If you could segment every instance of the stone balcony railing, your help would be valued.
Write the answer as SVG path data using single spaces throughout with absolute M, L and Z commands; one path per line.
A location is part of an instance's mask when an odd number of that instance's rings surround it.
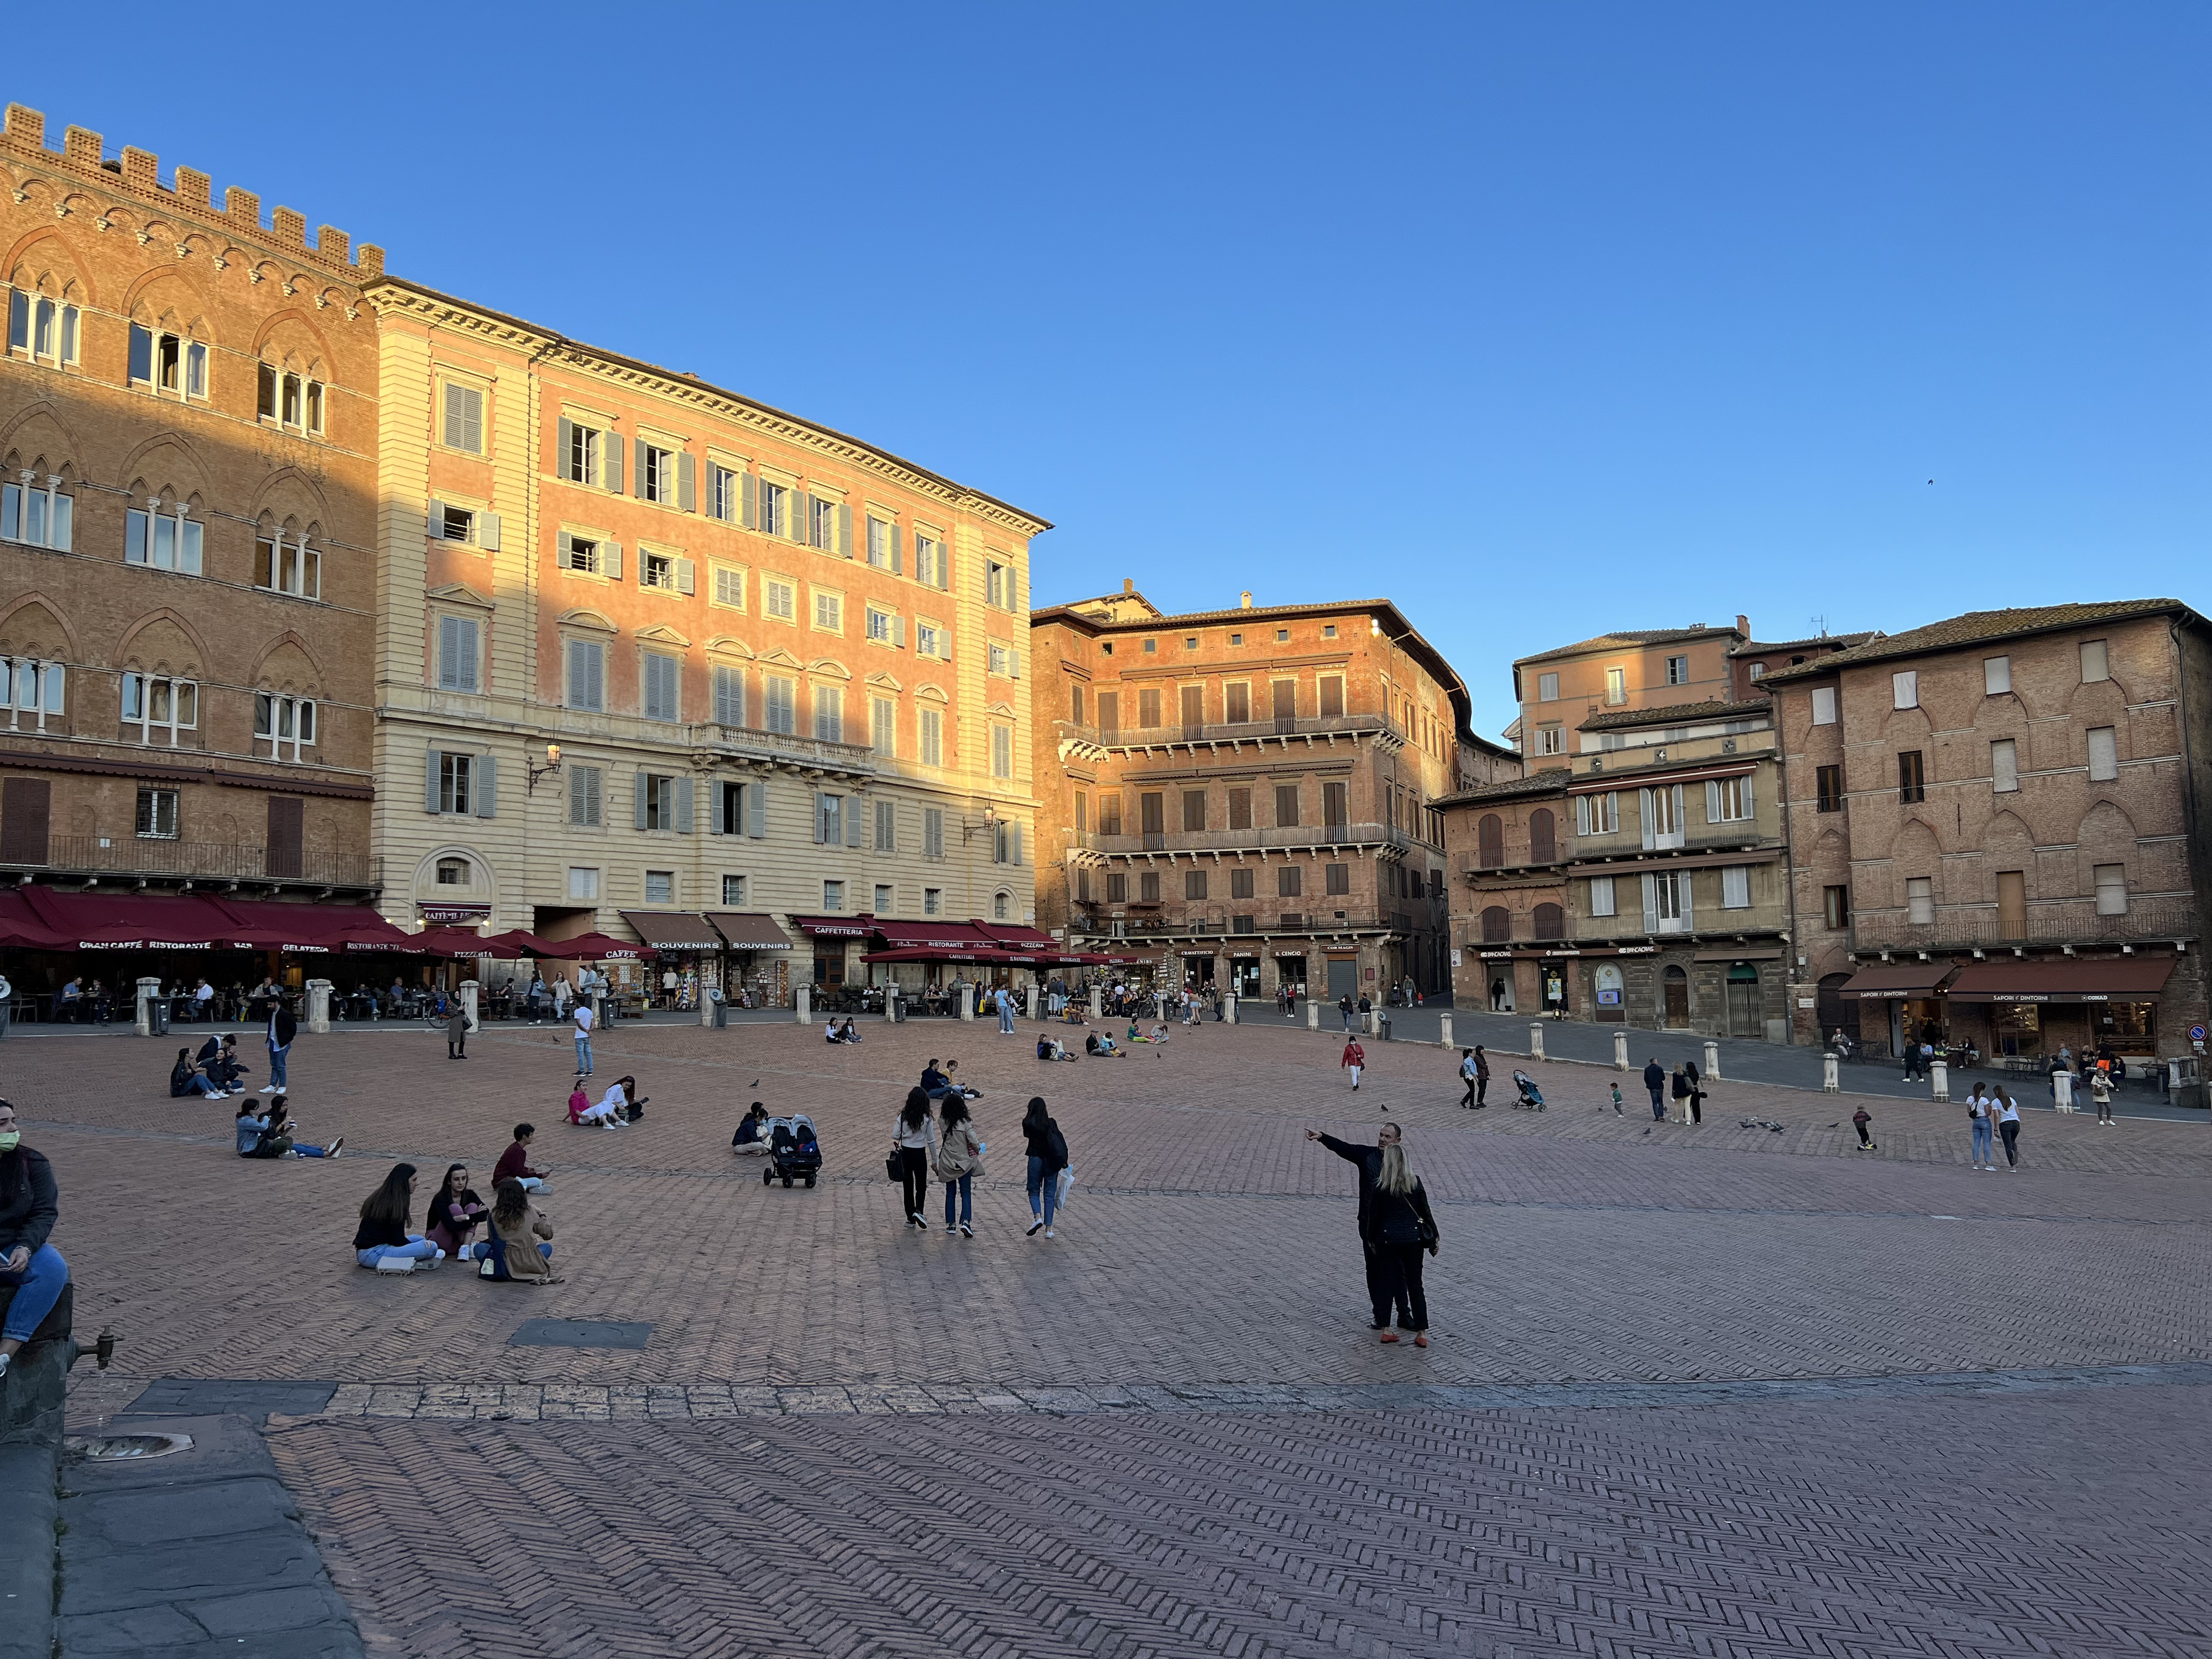
M 1932 921 L 1917 924 L 1893 913 L 1856 917 L 1851 925 L 1852 950 L 1859 953 L 2005 949 L 2025 946 L 2096 945 L 2191 940 L 2198 937 L 2198 918 L 2190 900 L 2176 898 L 2134 899 L 2124 915 L 2098 915 L 2092 899 L 2031 907 L 2024 918 L 2006 918 L 1992 908 L 1939 910 Z

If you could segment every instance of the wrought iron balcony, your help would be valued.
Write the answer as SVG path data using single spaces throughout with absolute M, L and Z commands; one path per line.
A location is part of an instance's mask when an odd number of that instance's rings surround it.
M 0 859 L 0 870 L 66 877 L 143 878 L 148 880 L 218 883 L 234 882 L 375 890 L 381 887 L 380 862 L 367 854 L 308 850 L 288 851 L 246 843 L 210 843 L 147 836 L 48 836 L 43 859 Z

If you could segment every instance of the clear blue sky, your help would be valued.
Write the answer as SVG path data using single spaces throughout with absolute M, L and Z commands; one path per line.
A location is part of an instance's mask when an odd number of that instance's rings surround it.
M 96 33 L 131 47 L 13 54 L 3 94 L 70 122 L 204 170 L 387 247 L 392 270 L 841 427 L 1055 521 L 1034 548 L 1039 604 L 1136 581 L 1169 610 L 1387 593 L 1460 665 L 1486 734 L 1510 719 L 1510 659 L 1601 630 L 1750 616 L 1761 635 L 1908 626 L 1967 608 L 2164 592 L 2206 606 L 2209 192 L 2212 8 L 1868 3 L 1843 6 L 817 5 L 289 9 L 103 11 Z

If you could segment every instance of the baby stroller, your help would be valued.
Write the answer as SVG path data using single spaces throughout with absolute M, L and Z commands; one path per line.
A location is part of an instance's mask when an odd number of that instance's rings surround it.
M 769 1163 L 763 1169 L 763 1184 L 772 1184 L 778 1177 L 787 1189 L 797 1177 L 809 1188 L 814 1188 L 822 1163 L 816 1132 L 810 1118 L 802 1113 L 772 1119 L 769 1122 Z
M 1518 1097 L 1513 1104 L 1515 1109 L 1529 1109 L 1540 1112 L 1546 1109 L 1544 1100 L 1535 1082 L 1524 1073 L 1516 1070 L 1511 1074 L 1518 1093 Z

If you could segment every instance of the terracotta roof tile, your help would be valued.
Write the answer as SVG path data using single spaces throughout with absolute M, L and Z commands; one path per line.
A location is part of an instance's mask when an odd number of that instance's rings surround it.
M 1430 805 L 1439 809 L 1455 805 L 1501 800 L 1563 793 L 1571 775 L 1567 768 L 1547 768 L 1528 776 L 1488 785 L 1433 800 Z
M 1658 725 L 1670 726 L 1772 714 L 1771 702 L 1764 697 L 1741 702 L 1711 701 L 1662 708 L 1598 714 L 1587 718 L 1577 729 L 1582 731 L 1625 728 Z
M 1651 630 L 1615 630 L 1576 643 L 1515 659 L 1515 666 L 1570 656 L 1609 646 L 1652 645 L 1676 641 L 1724 636 L 1741 639 L 1733 627 L 1699 626 Z
M 2170 599 L 2148 599 L 2019 608 L 1966 613 L 1894 635 L 1878 635 L 1863 645 L 1767 674 L 1761 684 L 1806 678 L 1856 665 L 1937 653 L 2035 634 L 2162 614 L 2180 614 L 2204 620 L 2182 602 Z

